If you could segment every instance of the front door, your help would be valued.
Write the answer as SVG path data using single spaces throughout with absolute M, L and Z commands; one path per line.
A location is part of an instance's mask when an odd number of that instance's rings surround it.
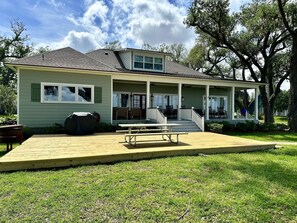
M 133 97 L 133 107 L 136 108 L 140 108 L 141 110 L 141 117 L 146 117 L 146 95 L 144 94 L 134 94 Z

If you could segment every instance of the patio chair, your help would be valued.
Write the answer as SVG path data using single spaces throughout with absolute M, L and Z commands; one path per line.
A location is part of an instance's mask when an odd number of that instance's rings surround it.
M 122 119 L 128 119 L 128 108 L 126 107 L 118 107 L 116 111 L 116 118 L 117 120 Z
M 132 119 L 141 119 L 141 109 L 139 108 L 131 108 L 130 113 L 131 120 Z

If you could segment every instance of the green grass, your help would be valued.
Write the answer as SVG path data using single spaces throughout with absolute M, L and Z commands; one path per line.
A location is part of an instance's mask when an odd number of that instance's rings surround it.
M 287 117 L 279 116 L 274 116 L 274 119 L 275 123 L 282 124 L 286 124 L 287 125 L 288 124 L 288 120 Z
M 283 132 L 255 132 L 249 133 L 233 132 L 229 132 L 228 135 L 244 137 L 245 138 L 259 140 L 264 141 L 283 142 L 297 142 L 297 133 L 287 132 L 281 131 Z
M 291 146 L 286 146 L 281 149 L 249 153 L 202 156 L 189 156 L 149 160 L 134 162 L 124 162 L 111 165 L 95 165 L 55 170 L 37 171 L 26 171 L 10 173 L 0 173 L 0 222 L 143 222 L 175 222 L 182 216 L 181 222 L 297 222 L 297 147 Z

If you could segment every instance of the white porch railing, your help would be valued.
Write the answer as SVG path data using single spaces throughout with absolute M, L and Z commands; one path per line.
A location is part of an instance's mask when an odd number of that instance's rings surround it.
M 236 112 L 236 119 L 241 120 L 254 120 L 254 117 L 251 115 L 250 115 L 246 110 L 245 115 L 243 115 L 239 112 Z
M 167 117 L 165 117 L 163 113 L 160 111 L 158 107 L 156 108 L 147 108 L 146 112 L 147 116 L 147 119 L 155 120 L 158 123 L 163 124 L 167 124 Z
M 194 122 L 201 130 L 202 131 L 204 132 L 204 117 L 202 117 L 195 111 L 193 107 L 190 109 L 179 109 L 180 118 L 185 120 L 189 120 Z

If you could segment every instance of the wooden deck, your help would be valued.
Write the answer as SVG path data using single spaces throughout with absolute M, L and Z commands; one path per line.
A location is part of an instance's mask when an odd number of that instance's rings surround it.
M 274 143 L 269 143 L 218 134 L 203 132 L 191 133 L 181 136 L 179 145 L 174 144 L 163 141 L 139 142 L 136 147 L 131 146 L 124 142 L 124 136 L 121 134 L 110 133 L 98 134 L 86 136 L 50 135 L 35 135 L 7 154 L 0 159 L 0 171 L 9 171 L 35 169 L 63 167 L 74 166 L 88 164 L 110 163 L 119 161 L 149 159 L 153 158 L 183 155 L 192 155 L 222 153 L 243 152 L 268 149 L 276 147 Z M 151 140 L 155 140 L 154 135 Z

